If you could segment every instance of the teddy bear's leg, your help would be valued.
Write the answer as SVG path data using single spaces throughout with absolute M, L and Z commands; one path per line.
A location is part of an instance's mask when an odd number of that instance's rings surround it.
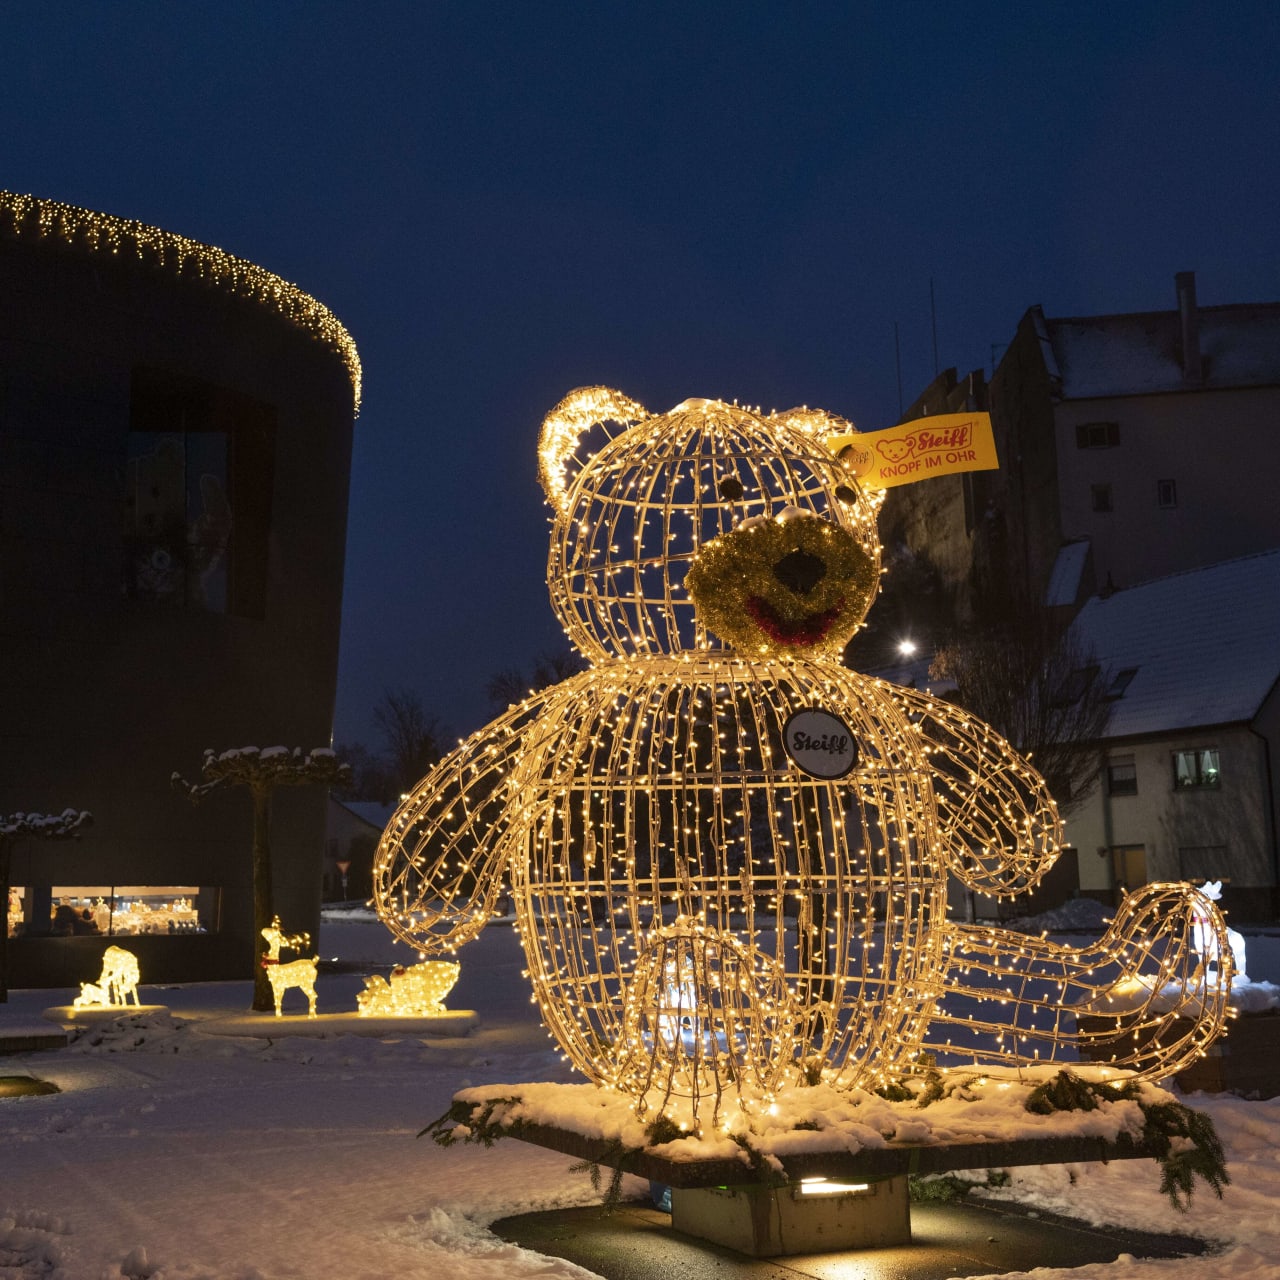
M 946 996 L 928 1033 L 926 1047 L 937 1053 L 990 1066 L 1084 1058 L 1158 1079 L 1174 1074 L 1202 1055 L 1225 1026 L 1233 974 L 1224 918 L 1210 900 L 1188 884 L 1149 884 L 1126 897 L 1104 935 L 1089 946 L 1076 948 L 994 927 L 948 924 Z M 1222 960 L 1215 969 L 1204 963 L 1204 938 L 1217 939 Z

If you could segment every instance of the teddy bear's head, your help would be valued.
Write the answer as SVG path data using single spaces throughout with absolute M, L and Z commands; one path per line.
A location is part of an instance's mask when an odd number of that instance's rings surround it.
M 679 652 L 727 646 L 753 655 L 786 654 L 813 656 L 839 652 L 859 625 L 878 587 L 880 551 L 873 503 L 824 441 L 852 430 L 847 422 L 817 410 L 797 410 L 766 415 L 718 400 L 689 400 L 657 416 L 618 392 L 596 386 L 571 392 L 544 421 L 540 445 L 540 477 L 554 514 L 547 576 L 553 605 L 572 642 L 589 658 Z

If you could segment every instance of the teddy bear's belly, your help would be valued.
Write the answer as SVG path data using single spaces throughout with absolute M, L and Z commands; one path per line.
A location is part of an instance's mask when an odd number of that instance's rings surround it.
M 571 1059 L 589 1077 L 639 1095 L 655 1087 L 686 1098 L 732 1086 L 757 1095 L 822 1066 L 846 1083 L 887 1069 L 914 1053 L 937 992 L 946 880 L 934 857 L 935 813 L 918 739 L 873 682 L 826 664 L 753 665 L 721 654 L 697 662 L 651 659 L 598 667 L 595 681 L 548 700 L 516 784 L 529 801 L 520 833 L 525 850 L 511 859 L 517 907 L 534 990 L 549 1026 Z M 822 779 L 800 768 L 783 745 L 783 730 L 794 711 L 818 707 L 848 727 L 858 755 L 847 777 Z

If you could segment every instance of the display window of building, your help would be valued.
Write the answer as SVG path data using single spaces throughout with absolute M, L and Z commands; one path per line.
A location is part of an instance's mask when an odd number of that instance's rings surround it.
M 10 887 L 6 928 L 9 937 L 137 936 L 141 935 L 174 936 L 212 933 L 218 930 L 219 889 L 195 886 L 90 885 L 54 886 L 29 885 Z
M 194 378 L 140 368 L 133 371 L 130 424 L 124 461 L 124 593 L 129 599 L 249 617 L 264 617 L 274 460 L 275 408 Z

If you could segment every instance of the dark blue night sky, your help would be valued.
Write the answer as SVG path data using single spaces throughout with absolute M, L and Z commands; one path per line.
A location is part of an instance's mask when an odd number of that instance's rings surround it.
M 544 586 L 546 520 L 533 457 L 540 418 L 572 386 L 605 381 L 660 411 L 691 395 L 783 407 L 806 401 L 876 429 L 898 416 L 893 324 L 899 322 L 904 399 L 910 402 L 934 373 L 929 284 L 934 284 L 940 366 L 987 367 L 1029 304 L 1056 315 L 1173 308 L 1173 273 L 1195 269 L 1202 304 L 1280 300 L 1280 6 L 1270 4 L 563 4 L 531 0 L 513 5 L 403 3 L 11 4 L 0 10 L 0 186 L 142 220 L 228 249 L 292 280 L 330 306 L 354 334 L 365 366 L 365 400 L 355 444 L 337 740 L 373 739 L 369 711 L 385 687 L 411 687 L 460 736 L 490 717 L 485 681 L 559 642 Z

